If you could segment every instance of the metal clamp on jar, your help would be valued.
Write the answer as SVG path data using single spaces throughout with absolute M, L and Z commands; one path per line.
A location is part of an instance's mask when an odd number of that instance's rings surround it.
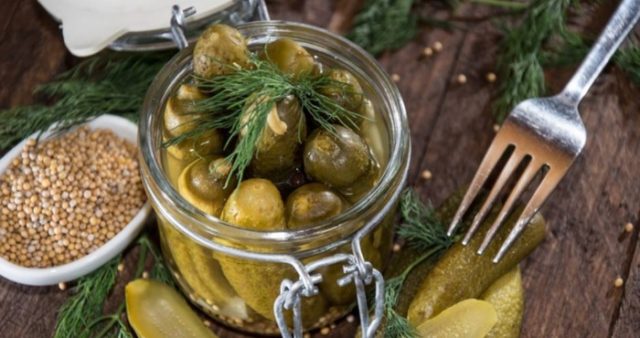
M 250 332 L 265 334 L 280 334 L 284 337 L 302 337 L 303 330 L 325 326 L 349 312 L 353 303 L 357 301 L 363 337 L 373 337 L 383 316 L 384 280 L 380 272 L 391 249 L 393 221 L 399 198 L 407 176 L 410 149 L 408 127 L 405 108 L 397 88 L 373 58 L 360 48 L 347 40 L 320 28 L 302 24 L 274 21 L 261 21 L 242 24 L 236 27 L 246 37 L 250 50 L 258 50 L 268 42 L 281 38 L 290 38 L 305 47 L 316 59 L 329 66 L 347 69 L 359 79 L 373 107 L 362 136 L 371 140 L 382 171 L 377 185 L 342 213 L 308 228 L 286 231 L 259 231 L 241 228 L 198 210 L 179 194 L 176 188 L 176 176 L 185 164 L 164 150 L 162 117 L 168 99 L 192 73 L 191 51 L 183 30 L 186 16 L 193 10 L 182 11 L 174 7 L 171 31 L 177 44 L 183 48 L 159 73 L 147 93 L 140 119 L 139 134 L 143 183 L 158 217 L 163 249 L 178 284 L 194 303 L 210 315 L 228 325 Z M 368 302 L 366 293 L 374 290 L 374 302 Z

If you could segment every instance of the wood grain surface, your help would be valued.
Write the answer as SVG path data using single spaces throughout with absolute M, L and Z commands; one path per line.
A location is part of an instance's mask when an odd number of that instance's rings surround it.
M 610 66 L 580 106 L 589 135 L 585 151 L 542 210 L 548 221 L 549 229 L 546 241 L 524 264 L 524 280 L 526 292 L 526 309 L 522 337 L 637 337 L 640 333 L 640 244 L 638 237 L 640 210 L 640 113 L 639 88 L 631 84 L 620 71 Z M 494 70 L 500 34 L 486 18 L 485 9 L 464 4 L 455 14 L 459 19 L 458 29 L 448 30 L 424 28 L 415 40 L 400 50 L 382 55 L 378 60 L 388 72 L 400 75 L 398 85 L 403 95 L 410 118 L 413 147 L 409 182 L 436 205 L 459 187 L 469 182 L 494 133 L 489 104 L 498 84 L 486 82 L 485 75 Z M 0 109 L 33 102 L 32 90 L 76 62 L 65 49 L 57 23 L 34 1 L 3 0 L 0 4 Z M 53 333 L 58 308 L 70 294 L 55 287 L 31 287 L 21 286 L 0 278 L 0 337 L 50 337 Z M 343 30 L 354 8 L 344 1 L 281 1 L 268 2 L 272 18 L 305 22 L 320 26 Z M 107 306 L 112 308 L 122 301 L 122 286 L 132 268 L 136 254 L 135 250 L 126 254 L 127 267 Z M 555 69 L 546 72 L 550 90 L 559 90 L 573 69 Z M 329 333 L 329 337 L 352 337 L 356 326 L 342 320 Z M 609 9 L 594 12 L 588 26 L 596 33 L 606 21 Z M 440 41 L 445 48 L 428 58 L 420 57 L 422 48 Z M 214 324 L 214 330 L 222 337 L 247 337 Z M 438 18 L 448 18 L 450 11 L 434 8 L 428 15 Z M 419 177 L 422 170 L 430 170 L 434 177 L 425 181 Z M 637 224 L 632 233 L 623 233 L 626 222 Z M 458 74 L 465 74 L 467 82 L 461 85 L 454 80 Z M 625 284 L 619 288 L 614 287 L 614 281 L 620 275 Z M 313 336 L 325 337 L 317 331 Z

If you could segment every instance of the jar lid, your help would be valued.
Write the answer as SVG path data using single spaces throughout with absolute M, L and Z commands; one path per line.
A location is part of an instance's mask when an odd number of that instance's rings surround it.
M 107 47 L 121 51 L 142 51 L 176 48 L 172 38 L 170 23 L 174 4 L 184 9 L 191 8 L 196 9 L 186 20 L 186 38 L 192 42 L 206 26 L 213 22 L 224 22 L 236 24 L 254 20 L 266 20 L 268 17 L 262 0 L 37 0 L 56 20 L 61 21 L 61 27 L 65 44 L 72 54 L 81 57 L 90 56 Z M 256 6 L 259 2 L 262 6 Z

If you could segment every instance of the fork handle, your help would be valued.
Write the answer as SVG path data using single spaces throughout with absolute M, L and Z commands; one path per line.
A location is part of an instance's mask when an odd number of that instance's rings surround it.
M 570 80 L 560 95 L 568 104 L 577 107 L 580 102 L 622 42 L 637 22 L 640 17 L 640 0 L 622 0 L 619 6 L 574 75 Z

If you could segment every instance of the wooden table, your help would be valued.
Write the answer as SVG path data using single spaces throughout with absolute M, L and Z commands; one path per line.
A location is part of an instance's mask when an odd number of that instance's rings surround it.
M 585 151 L 543 209 L 549 225 L 547 240 L 523 265 L 526 294 L 526 312 L 522 334 L 526 337 L 631 337 L 640 334 L 640 244 L 638 240 L 640 209 L 640 155 L 640 88 L 634 86 L 617 70 L 609 69 L 586 98 L 581 107 L 589 135 Z M 494 134 L 489 103 L 497 85 L 485 81 L 485 74 L 494 70 L 499 35 L 488 20 L 477 20 L 478 7 L 463 5 L 457 13 L 463 28 L 450 31 L 427 28 L 411 43 L 399 51 L 383 55 L 379 60 L 387 72 L 400 75 L 398 85 L 404 97 L 410 119 L 413 145 L 410 180 L 424 196 L 437 204 L 457 188 L 469 181 Z M 49 80 L 76 61 L 65 49 L 57 23 L 34 1 L 0 1 L 0 108 L 33 102 L 31 93 L 35 85 Z M 53 333 L 58 308 L 70 294 L 55 287 L 25 287 L 0 278 L 0 337 L 48 337 Z M 268 4 L 275 19 L 302 21 L 324 27 L 340 17 L 333 14 L 335 4 L 325 1 L 279 1 Z M 570 74 L 571 68 L 547 73 L 551 90 L 558 90 Z M 421 49 L 439 40 L 445 48 L 429 58 L 420 58 Z M 353 336 L 354 326 L 343 322 L 332 331 L 331 337 Z M 601 15 L 594 15 L 587 27 L 598 32 L 608 12 Z M 123 285 L 119 285 L 111 298 L 110 307 L 121 301 Z M 626 222 L 639 224 L 631 234 L 622 232 Z M 427 181 L 420 179 L 420 172 L 426 169 L 432 172 L 433 178 Z M 214 328 L 223 337 L 241 337 L 221 328 Z M 467 82 L 461 85 L 454 80 L 458 74 L 466 74 Z M 614 288 L 614 280 L 619 276 L 625 280 L 624 287 Z M 441 18 L 448 16 L 448 11 L 438 10 L 431 14 Z M 127 263 L 135 259 L 133 251 L 127 255 Z

